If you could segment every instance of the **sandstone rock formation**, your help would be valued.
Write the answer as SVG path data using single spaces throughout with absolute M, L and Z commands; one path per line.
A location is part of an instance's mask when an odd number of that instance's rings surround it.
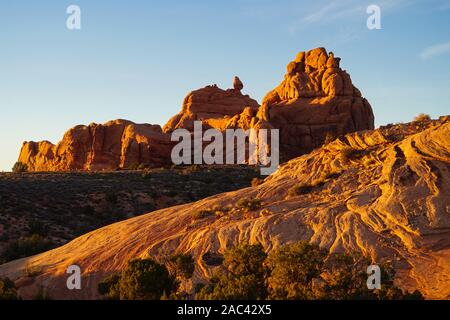
M 163 133 L 160 125 L 138 124 L 125 120 L 116 120 L 101 124 L 92 123 L 88 126 L 80 125 L 73 128 L 66 132 L 62 140 L 56 146 L 47 141 L 39 142 L 24 142 L 18 161 L 26 163 L 31 171 L 46 171 L 111 170 L 144 164 L 150 166 L 161 166 L 167 164 L 170 159 L 172 144 L 169 137 Z
M 236 76 L 233 82 L 233 89 L 222 90 L 215 85 L 196 90 L 188 94 L 184 100 L 181 112 L 171 118 L 165 125 L 161 131 L 159 126 L 145 125 L 138 125 L 122 120 L 102 125 L 79 126 L 71 129 L 56 147 L 46 141 L 37 143 L 31 142 L 25 143 L 20 154 L 19 161 L 26 163 L 31 171 L 108 170 L 125 168 L 133 164 L 143 164 L 155 167 L 171 163 L 169 150 L 170 134 L 175 129 L 182 128 L 193 131 L 194 121 L 202 121 L 204 129 L 213 128 L 220 130 L 231 128 L 251 129 L 270 128 L 280 129 L 280 161 L 283 162 L 309 152 L 322 145 L 327 138 L 335 138 L 344 134 L 374 128 L 374 117 L 370 104 L 353 85 L 349 74 L 340 68 L 340 60 L 323 48 L 317 48 L 306 52 L 300 52 L 293 61 L 288 64 L 286 75 L 280 85 L 266 95 L 261 106 L 247 95 L 241 93 L 243 86 L 242 81 Z
M 189 93 L 184 100 L 181 112 L 170 119 L 163 128 L 164 131 L 169 133 L 178 128 L 182 128 L 193 131 L 193 125 L 194 121 L 202 121 L 206 126 L 209 122 L 213 123 L 218 120 L 222 122 L 227 122 L 229 118 L 233 117 L 240 114 L 247 108 L 256 112 L 259 107 L 258 103 L 247 95 L 243 95 L 240 90 L 232 89 L 225 90 L 218 88 L 215 84 Z M 234 84 L 239 88 L 239 82 Z
M 194 256 L 196 263 L 194 282 L 202 281 L 211 275 L 215 267 L 207 265 L 202 258 L 204 254 L 222 253 L 228 247 L 241 241 L 260 242 L 268 252 L 282 244 L 305 239 L 336 252 L 360 252 L 372 258 L 373 264 L 391 260 L 397 272 L 396 285 L 409 290 L 419 289 L 427 298 L 450 298 L 450 208 L 449 204 L 450 184 L 450 123 L 448 117 L 425 125 L 414 123 L 349 134 L 285 164 L 261 185 L 215 196 L 193 203 L 161 210 L 108 226 L 80 237 L 64 246 L 48 252 L 0 266 L 0 277 L 7 276 L 16 281 L 21 295 L 26 298 L 32 298 L 43 284 L 54 299 L 87 299 L 98 298 L 97 284 L 104 275 L 120 271 L 129 259 L 151 255 L 156 258 L 168 252 L 189 252 Z M 73 264 L 80 265 L 83 275 L 83 290 L 68 290 L 66 286 L 66 268 Z M 247 214 L 234 207 L 241 198 L 258 198 L 262 200 L 262 207 Z M 222 214 L 199 220 L 192 219 L 196 211 L 218 207 Z M 309 192 L 288 197 L 289 189 L 298 185 L 309 186 Z M 23 277 L 29 267 L 41 271 L 38 275 Z
M 240 91 L 242 90 L 244 86 L 242 82 L 239 78 L 240 77 L 235 76 L 234 79 L 233 83 L 233 87 L 235 90 Z
M 340 68 L 340 58 L 336 58 L 331 51 L 328 55 L 324 48 L 317 48 L 306 52 L 300 52 L 293 61 L 287 65 L 287 72 L 279 86 L 265 96 L 258 114 L 259 119 L 270 123 L 272 127 L 280 129 L 281 152 L 285 160 L 309 152 L 323 144 L 327 136 L 335 138 L 346 133 L 374 128 L 374 116 L 370 105 L 366 99 L 362 97 L 360 91 L 354 86 L 348 73 Z
M 168 122 L 164 127 L 165 133 L 177 128 L 185 128 L 192 131 L 194 120 L 202 120 L 204 125 L 221 130 L 229 128 L 255 129 L 264 128 L 274 128 L 280 130 L 280 147 L 281 161 L 285 161 L 297 156 L 307 153 L 320 146 L 328 139 L 337 137 L 352 132 L 374 128 L 374 118 L 371 106 L 358 89 L 354 86 L 348 73 L 340 68 L 340 58 L 335 57 L 332 51 L 328 54 L 324 48 L 318 48 L 305 52 L 300 52 L 293 61 L 287 65 L 287 72 L 281 84 L 267 94 L 259 108 L 256 102 L 248 101 L 238 103 L 234 100 L 240 97 L 240 90 L 243 85 L 237 76 L 234 81 L 235 91 L 231 90 L 224 91 L 214 86 L 195 91 L 186 97 L 182 111 Z M 234 108 L 225 107 L 228 103 L 223 102 L 223 95 L 235 97 L 226 100 L 233 103 Z

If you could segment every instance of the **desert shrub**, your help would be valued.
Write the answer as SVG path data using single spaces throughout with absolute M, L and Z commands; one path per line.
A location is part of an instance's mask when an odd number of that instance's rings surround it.
M 46 251 L 52 248 L 55 245 L 48 239 L 36 234 L 32 235 L 32 236 L 19 239 L 8 244 L 3 251 L 1 257 L 3 261 L 9 261 L 30 256 Z
M 235 183 L 236 181 L 231 177 L 227 175 L 222 175 L 224 176 L 218 176 L 216 179 L 216 183 L 219 184 L 227 185 L 231 183 Z
M 394 285 L 395 273 L 394 269 L 390 263 L 384 263 L 380 264 L 381 274 L 381 289 L 377 290 L 368 290 L 366 286 L 367 275 L 356 278 L 355 281 L 360 281 L 364 289 L 359 296 L 358 299 L 385 300 L 422 300 L 423 298 L 422 294 L 417 290 L 411 293 L 403 290 L 399 288 Z
M 324 144 L 326 145 L 332 142 L 336 139 L 336 136 L 331 132 L 327 132 L 325 137 Z
M 421 299 L 422 295 L 417 291 L 411 293 L 403 291 L 394 285 L 394 279 L 395 273 L 393 268 L 386 264 L 380 265 L 382 282 L 380 290 L 369 290 L 366 283 L 367 279 L 366 269 L 371 263 L 370 259 L 357 254 L 329 254 L 327 250 L 321 249 L 317 246 L 306 242 L 299 242 L 292 245 L 288 245 L 270 253 L 266 263 L 270 271 L 267 281 L 268 286 L 269 298 L 274 299 L 313 299 L 344 300 L 367 299 L 376 300 Z
M 246 244 L 242 244 L 226 251 L 224 255 L 224 261 L 223 263 L 225 270 L 219 273 L 211 279 L 211 283 L 202 287 L 196 296 L 197 299 L 204 300 L 250 300 L 263 299 L 267 296 L 266 289 L 264 282 L 265 280 L 265 269 L 263 264 L 266 258 L 266 255 L 261 244 L 252 245 Z
M 142 174 L 141 177 L 145 179 L 151 177 L 151 175 L 152 171 L 149 169 L 145 169 Z
M 261 244 L 250 245 L 250 244 L 245 243 L 228 249 L 224 254 L 224 260 L 223 264 L 226 269 L 231 273 L 236 276 L 247 275 L 252 275 L 263 276 L 264 270 L 263 263 L 267 255 L 266 254 Z
M 311 186 L 312 187 L 320 187 L 324 185 L 327 182 L 331 180 L 339 178 L 342 173 L 343 172 L 329 172 L 323 171 L 318 178 L 316 178 L 312 181 Z
M 366 285 L 367 280 L 366 267 L 372 264 L 369 259 L 357 254 L 332 254 L 316 245 L 303 241 L 283 246 L 266 256 L 261 245 L 252 246 L 247 244 L 239 245 L 226 251 L 224 255 L 223 270 L 211 278 L 209 283 L 200 285 L 196 290 L 196 299 L 319 299 L 339 300 L 358 299 L 386 300 L 397 299 L 423 299 L 421 293 L 417 291 L 411 293 L 403 291 L 394 285 L 395 270 L 388 264 L 380 264 L 382 284 L 380 290 L 369 290 Z
M 120 298 L 120 282 L 121 276 L 118 274 L 115 274 L 108 276 L 100 281 L 98 284 L 98 291 L 102 296 L 106 296 L 108 299 L 115 300 L 119 300 Z
M 18 300 L 18 297 L 16 289 L 13 282 L 10 279 L 6 278 L 0 278 L 0 300 Z
M 215 181 L 213 177 L 204 177 L 203 179 L 202 177 L 202 182 L 206 184 L 210 184 L 214 182 Z
M 327 258 L 329 252 L 306 242 L 301 242 L 285 246 L 272 252 L 267 259 L 260 246 L 241 245 L 226 251 L 224 263 L 225 271 L 214 276 L 208 284 L 203 284 L 196 289 L 196 299 L 264 299 L 269 292 L 269 299 L 421 299 L 422 295 L 417 291 L 411 293 L 405 292 L 393 285 L 393 269 L 381 265 L 382 275 L 382 288 L 378 290 L 368 290 L 366 285 L 367 275 L 364 271 L 371 261 L 358 255 L 332 254 Z
M 131 164 L 126 168 L 129 170 L 138 170 L 139 166 L 139 164 L 137 163 L 133 163 Z
M 394 285 L 395 271 L 389 264 L 380 264 L 382 284 L 380 290 L 368 290 L 367 285 L 367 278 L 366 267 L 372 264 L 368 258 L 358 254 L 332 254 L 316 245 L 302 241 L 291 245 L 284 246 L 270 254 L 266 262 L 269 272 L 267 280 L 269 299 L 313 299 L 344 300 L 367 299 L 375 300 L 422 299 L 422 294 L 417 291 L 410 293 L 402 290 Z
M 307 194 L 313 191 L 314 187 L 310 185 L 300 184 L 294 186 L 288 190 L 288 197 L 295 197 L 295 196 Z
M 105 194 L 105 198 L 108 203 L 111 204 L 117 204 L 118 200 L 118 196 L 117 193 L 113 192 L 109 192 Z
M 24 272 L 24 276 L 27 277 L 35 277 L 41 274 L 42 274 L 42 269 L 40 266 L 36 266 L 28 263 L 25 268 Z
M 91 216 L 95 215 L 96 212 L 94 207 L 90 205 L 84 205 L 79 208 L 79 211 L 82 215 Z
M 36 219 L 32 219 L 28 222 L 28 226 L 29 232 L 32 236 L 34 234 L 42 236 L 47 236 L 47 229 L 45 225 L 42 221 Z
M 325 273 L 326 281 L 318 294 L 321 298 L 329 300 L 338 300 L 361 299 L 370 295 L 371 293 L 366 284 L 367 278 L 366 270 L 367 266 L 371 264 L 369 259 L 363 257 L 358 255 L 340 254 L 335 254 L 330 256 L 327 262 L 327 269 Z
M 293 197 L 310 193 L 317 187 L 321 187 L 322 186 L 328 181 L 332 179 L 335 179 L 339 177 L 341 173 L 335 172 L 322 172 L 320 176 L 312 181 L 312 182 L 308 184 L 302 183 L 295 185 L 288 190 L 287 197 Z
M 252 187 L 256 187 L 260 185 L 264 182 L 264 179 L 261 179 L 256 177 L 251 180 L 251 185 Z
M 194 287 L 194 292 L 195 294 L 199 294 L 201 291 L 203 289 L 208 285 L 204 283 L 197 283 Z
M 14 173 L 23 173 L 28 171 L 28 165 L 24 163 L 20 162 L 16 162 L 13 167 L 12 170 Z
M 224 258 L 224 257 L 222 254 L 213 252 L 208 252 L 202 255 L 202 259 L 205 263 L 206 265 L 211 266 L 217 266 L 222 265 Z
M 430 121 L 431 119 L 431 118 L 428 114 L 420 113 L 419 115 L 415 116 L 413 121 L 416 122 L 426 121 Z
M 226 273 L 215 278 L 211 279 L 211 283 L 203 287 L 196 295 L 196 300 L 258 300 L 265 299 L 266 294 L 264 285 L 262 284 L 260 279 L 254 275 L 250 275 L 237 277 L 227 273 Z
M 195 220 L 198 220 L 203 219 L 207 217 L 211 216 L 215 214 L 215 210 L 207 209 L 205 210 L 203 210 L 197 211 L 192 214 L 192 218 Z
M 190 174 L 201 171 L 201 166 L 197 164 L 193 164 L 193 165 L 186 166 L 183 170 L 183 174 Z
M 329 172 L 324 175 L 324 179 L 325 181 L 327 180 L 336 179 L 340 177 L 342 173 L 343 172 Z
M 267 265 L 270 270 L 270 275 L 267 280 L 270 299 L 310 299 L 314 298 L 313 280 L 317 278 L 323 272 L 323 268 L 328 252 L 320 248 L 305 241 L 303 241 L 290 245 L 286 245 L 277 250 L 273 251 L 268 258 Z
M 259 210 L 257 209 L 261 208 L 262 203 L 261 199 L 255 198 L 251 198 L 247 199 L 240 199 L 236 204 L 236 208 L 241 209 L 242 209 L 247 212 L 252 211 Z
M 138 165 L 137 168 L 139 170 L 144 170 L 148 168 L 150 166 L 147 164 L 142 163 Z
M 164 195 L 168 197 L 173 197 L 177 196 L 178 192 L 172 189 L 167 189 L 169 190 L 165 190 L 161 193 Z
M 172 276 L 181 278 L 182 279 L 188 279 L 192 277 L 195 267 L 193 257 L 189 254 L 185 254 L 179 253 L 181 254 L 176 254 L 169 257 L 166 263 L 166 266 L 169 272 Z
M 120 285 L 120 300 L 159 300 L 164 295 L 169 296 L 176 287 L 175 279 L 170 275 L 166 267 L 149 258 L 147 259 L 138 259 L 129 261 L 126 267 L 122 272 L 119 287 Z
M 342 158 L 343 161 L 347 161 L 356 157 L 354 156 L 357 154 L 357 150 L 353 149 L 353 148 L 349 146 L 347 147 L 343 147 L 345 148 L 341 149 L 340 154 Z

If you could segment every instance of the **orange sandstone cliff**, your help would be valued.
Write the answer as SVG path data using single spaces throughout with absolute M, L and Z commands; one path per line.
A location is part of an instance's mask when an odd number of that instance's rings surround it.
M 165 124 L 162 130 L 158 125 L 138 124 L 123 120 L 112 121 L 103 125 L 95 124 L 80 126 L 70 129 L 56 146 L 47 141 L 39 142 L 24 142 L 18 161 L 27 164 L 30 171 L 112 170 L 142 164 L 146 166 L 154 167 L 170 164 L 170 133 L 179 128 L 184 128 L 192 131 L 194 121 L 202 121 L 204 128 L 215 128 L 221 130 L 232 128 L 250 129 L 273 128 L 280 130 L 280 149 L 281 161 L 286 161 L 300 155 L 307 153 L 320 146 L 328 139 L 338 137 L 347 133 L 374 128 L 374 116 L 370 105 L 353 84 L 348 73 L 340 68 L 340 60 L 323 48 L 318 48 L 305 52 L 300 52 L 293 61 L 287 65 L 287 72 L 279 86 L 268 93 L 261 104 L 240 92 L 245 86 L 237 76 L 234 80 L 232 89 L 223 90 L 214 85 L 190 92 L 184 100 L 182 110 Z
M 300 52 L 293 61 L 287 65 L 287 72 L 279 86 L 265 96 L 258 114 L 259 121 L 268 121 L 272 127 L 280 129 L 280 139 L 282 147 L 282 154 L 286 160 L 307 153 L 323 144 L 327 137 L 334 138 L 352 132 L 374 128 L 374 118 L 371 106 L 366 99 L 362 97 L 361 92 L 353 85 L 349 74 L 340 68 L 340 58 L 336 58 L 332 52 L 328 53 L 324 48 L 318 48 L 305 52 Z
M 101 124 L 92 123 L 88 126 L 80 125 L 73 128 L 66 132 L 62 140 L 56 146 L 47 141 L 39 142 L 24 142 L 18 161 L 26 163 L 31 171 L 63 171 L 84 170 L 82 171 L 113 170 L 119 168 L 126 168 L 138 164 L 145 164 L 151 166 L 161 166 L 167 163 L 170 158 L 170 151 L 172 147 L 169 136 L 163 133 L 160 125 L 138 124 L 125 120 L 116 120 Z

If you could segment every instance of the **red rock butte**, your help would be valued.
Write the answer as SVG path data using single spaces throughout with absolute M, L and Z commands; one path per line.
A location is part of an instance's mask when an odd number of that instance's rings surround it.
M 56 146 L 47 141 L 37 142 L 24 142 L 18 160 L 28 165 L 29 171 L 94 171 L 123 169 L 141 165 L 156 167 L 171 164 L 170 153 L 173 144 L 170 140 L 170 134 L 174 129 L 183 128 L 193 131 L 193 121 L 202 121 L 204 128 L 228 129 L 273 128 L 280 130 L 280 160 L 285 161 L 309 152 L 322 145 L 327 138 L 335 138 L 352 132 L 374 128 L 374 117 L 370 104 L 353 84 L 349 74 L 340 68 L 340 59 L 329 53 L 323 48 L 317 48 L 309 51 L 298 53 L 295 59 L 287 65 L 287 70 L 282 82 L 265 96 L 260 106 L 256 100 L 240 92 L 245 86 L 238 77 L 234 78 L 233 89 L 223 90 L 214 85 L 196 90 L 188 94 L 184 100 L 181 112 L 171 118 L 162 129 L 159 125 L 138 124 L 125 120 L 116 120 L 101 124 L 91 124 L 87 126 L 77 126 L 66 132 L 62 140 Z

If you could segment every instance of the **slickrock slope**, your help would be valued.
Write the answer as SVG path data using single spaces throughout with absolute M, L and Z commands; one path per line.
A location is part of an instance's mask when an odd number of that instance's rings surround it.
M 69 171 L 90 170 L 94 171 L 107 169 L 112 170 L 120 168 L 127 168 L 134 165 L 143 164 L 154 167 L 162 166 L 168 163 L 172 146 L 169 136 L 165 135 L 159 125 L 138 124 L 125 120 L 116 120 L 101 124 L 92 123 L 88 126 L 80 125 L 73 128 L 66 132 L 62 140 L 56 146 L 47 141 L 41 142 L 24 142 L 18 160 L 28 165 L 29 171 Z
M 375 263 L 390 260 L 397 271 L 397 285 L 408 290 L 419 289 L 428 298 L 450 298 L 450 117 L 444 117 L 437 121 L 430 121 L 384 127 L 380 129 L 349 134 L 285 164 L 261 185 L 215 196 L 194 203 L 161 210 L 108 226 L 85 235 L 55 250 L 0 266 L 0 276 L 7 276 L 15 280 L 23 296 L 30 298 L 42 284 L 53 298 L 97 298 L 96 285 L 105 274 L 121 270 L 129 259 L 150 255 L 158 258 L 161 254 L 179 251 L 192 253 L 197 263 L 194 280 L 199 282 L 210 274 L 213 268 L 207 265 L 202 257 L 206 253 L 221 253 L 226 248 L 240 241 L 261 242 L 267 251 L 287 242 L 307 239 L 334 252 L 361 252 L 371 257 Z M 72 264 L 80 265 L 83 272 L 83 290 L 67 290 L 65 269 Z M 243 198 L 260 198 L 263 203 L 260 209 L 247 213 L 238 209 L 225 209 Z M 193 213 L 217 206 L 218 215 L 194 221 Z M 287 195 L 294 186 L 304 186 L 297 195 Z M 24 277 L 25 269 L 38 271 L 34 277 Z

